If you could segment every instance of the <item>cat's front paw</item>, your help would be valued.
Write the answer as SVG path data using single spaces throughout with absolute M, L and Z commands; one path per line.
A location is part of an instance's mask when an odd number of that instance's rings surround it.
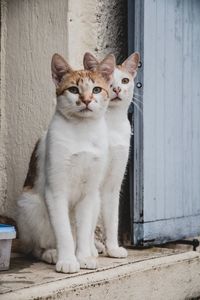
M 107 255 L 111 257 L 118 258 L 126 258 L 128 255 L 128 253 L 126 249 L 122 247 L 112 247 L 114 248 L 110 247 L 112 248 L 107 248 Z
M 74 259 L 62 260 L 58 260 L 58 262 L 56 264 L 56 270 L 57 272 L 66 273 L 75 273 L 80 271 L 80 265 L 78 261 L 77 262 L 76 258 L 72 258 Z
M 98 251 L 94 244 L 92 244 L 91 247 L 91 252 L 92 256 L 97 257 L 98 257 L 99 253 L 98 255 Z
M 106 254 L 106 250 L 105 246 L 101 241 L 95 240 L 95 245 L 97 250 L 99 254 L 104 254 L 105 255 Z
M 56 264 L 57 260 L 57 250 L 55 249 L 49 249 L 45 250 L 42 254 L 41 259 L 46 262 L 50 264 Z
M 98 267 L 98 265 L 96 257 L 91 256 L 89 257 L 78 257 L 78 260 L 80 264 L 80 268 L 83 269 L 97 269 Z

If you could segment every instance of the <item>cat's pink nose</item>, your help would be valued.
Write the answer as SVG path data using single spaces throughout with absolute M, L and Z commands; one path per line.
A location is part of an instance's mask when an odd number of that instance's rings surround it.
M 89 104 L 92 100 L 93 99 L 87 98 L 83 98 L 82 101 L 85 105 L 86 104 L 87 107 Z
M 116 87 L 118 88 L 113 88 L 113 91 L 118 95 L 120 93 L 121 89 L 120 87 Z
M 80 99 L 87 107 L 89 104 L 92 100 L 92 94 L 90 92 L 86 92 L 81 95 L 80 94 Z

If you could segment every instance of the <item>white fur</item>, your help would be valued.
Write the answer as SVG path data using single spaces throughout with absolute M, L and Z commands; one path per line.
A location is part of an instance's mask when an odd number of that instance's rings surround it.
M 110 99 L 111 99 L 108 110 L 106 114 L 106 118 L 109 138 L 109 150 L 106 175 L 101 188 L 102 206 L 102 213 L 105 232 L 105 242 L 107 255 L 114 257 L 127 257 L 127 250 L 118 246 L 118 216 L 119 196 L 121 185 L 123 179 L 128 158 L 130 138 L 130 125 L 127 116 L 127 111 L 133 96 L 134 84 L 134 80 L 131 75 L 115 67 L 112 84 L 110 90 Z M 112 99 L 116 97 L 116 93 L 112 90 L 115 88 L 120 88 L 121 90 L 118 95 L 121 99 L 121 101 L 112 101 Z M 129 78 L 129 83 L 125 84 L 121 83 L 123 78 Z
M 96 268 L 97 264 L 95 257 L 97 254 L 92 244 L 93 238 L 93 229 L 96 225 L 99 211 L 100 202 L 99 187 L 104 175 L 107 157 L 108 144 L 106 124 L 104 116 L 108 103 L 108 99 L 103 98 L 102 94 L 96 94 L 94 100 L 87 106 L 93 111 L 80 111 L 86 107 L 83 102 L 79 107 L 75 104 L 78 96 L 67 91 L 63 95 L 58 97 L 56 110 L 47 132 L 41 140 L 37 151 L 38 159 L 38 178 L 33 189 L 24 191 L 18 200 L 18 225 L 20 237 L 25 246 L 24 250 L 49 263 L 56 263 L 56 268 L 57 272 L 71 273 L 79 271 L 80 267 L 85 268 Z M 94 84 L 85 80 L 84 85 L 91 89 Z M 72 235 L 72 228 L 74 232 Z

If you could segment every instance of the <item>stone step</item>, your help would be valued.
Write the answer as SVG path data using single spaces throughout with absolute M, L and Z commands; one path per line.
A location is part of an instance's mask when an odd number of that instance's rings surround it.
M 54 272 L 54 266 L 22 257 L 14 257 L 11 261 L 11 270 L 0 273 L 0 299 L 5 300 L 62 299 L 79 300 L 87 299 L 96 300 L 109 300 L 113 299 L 118 300 L 140 299 L 145 300 L 164 300 L 189 299 L 196 297 L 200 297 L 200 253 L 191 251 L 185 253 L 181 250 L 160 248 L 159 247 L 142 250 L 130 250 L 129 255 L 127 259 L 118 259 L 102 257 L 99 258 L 99 268 L 96 270 L 81 270 L 81 272 L 76 274 L 63 274 Z

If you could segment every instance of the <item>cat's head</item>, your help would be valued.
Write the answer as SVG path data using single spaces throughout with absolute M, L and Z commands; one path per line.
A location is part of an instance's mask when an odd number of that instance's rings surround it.
M 109 105 L 110 107 L 115 106 L 119 106 L 123 105 L 128 106 L 131 100 L 132 100 L 134 87 L 134 78 L 136 77 L 137 73 L 138 64 L 140 59 L 139 53 L 136 52 L 132 54 L 120 65 L 116 65 L 115 68 L 110 84 L 110 88 L 109 92 L 110 100 Z M 94 70 L 98 67 L 99 63 L 97 59 L 90 53 L 85 53 L 83 62 L 85 70 Z
M 115 67 L 115 57 L 111 54 L 106 57 L 98 66 L 95 70 L 73 70 L 69 64 L 65 61 L 63 57 L 58 54 L 54 54 L 52 58 L 51 68 L 53 80 L 56 86 L 57 102 L 57 109 L 64 117 L 69 118 L 97 118 L 105 113 L 109 102 L 109 91 L 110 79 Z

